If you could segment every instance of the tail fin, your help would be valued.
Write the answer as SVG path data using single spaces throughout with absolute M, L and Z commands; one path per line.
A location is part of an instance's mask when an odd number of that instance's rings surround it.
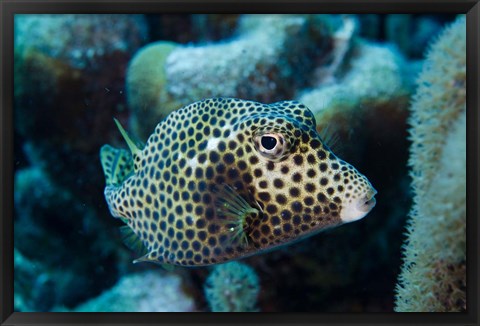
M 132 156 L 129 151 L 121 149 L 117 149 L 109 145 L 104 145 L 100 150 L 100 158 L 102 166 L 105 176 L 107 186 L 111 185 L 118 186 L 122 184 L 124 180 L 128 178 L 132 174 L 134 170 L 134 166 Z

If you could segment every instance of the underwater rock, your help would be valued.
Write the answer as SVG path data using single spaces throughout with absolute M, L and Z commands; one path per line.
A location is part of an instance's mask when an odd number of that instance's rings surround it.
M 126 275 L 120 279 L 118 283 L 113 287 L 107 290 L 99 296 L 84 303 L 72 310 L 74 312 L 188 312 L 195 311 L 195 305 L 193 300 L 182 288 L 182 278 L 176 274 L 164 273 L 158 270 Z M 56 308 L 57 311 L 66 311 L 61 308 Z
M 75 305 L 84 300 L 92 293 L 98 293 L 104 288 L 115 282 L 118 274 L 118 264 L 121 260 L 118 254 L 120 239 L 116 239 L 104 231 L 109 227 L 91 208 L 82 202 L 67 189 L 57 186 L 38 166 L 17 171 L 15 175 L 15 192 L 14 196 L 15 212 L 15 225 L 14 232 L 16 253 L 20 253 L 15 270 L 19 269 L 19 273 L 27 269 L 25 261 L 33 260 L 32 267 L 35 274 L 28 278 L 15 274 L 15 281 L 22 285 L 18 288 L 31 284 L 39 284 L 50 287 L 48 300 L 38 293 L 42 288 L 36 287 L 34 291 L 24 293 L 23 298 L 27 308 L 39 311 L 45 311 L 55 304 Z M 85 252 L 88 243 L 88 253 Z
M 187 46 L 179 46 L 167 56 L 161 53 L 157 64 L 164 73 L 155 75 L 159 78 L 147 78 L 153 86 L 147 87 L 147 91 L 157 89 L 157 85 L 165 85 L 166 89 L 159 94 L 151 94 L 147 99 L 158 97 L 155 107 L 144 107 L 152 102 L 143 103 L 134 101 L 128 103 L 136 118 L 135 122 L 141 126 L 132 126 L 133 130 L 143 131 L 138 136 L 144 140 L 152 131 L 157 123 L 172 110 L 204 98 L 213 97 L 234 97 L 270 103 L 291 98 L 295 88 L 305 84 L 315 62 L 325 57 L 330 50 L 332 30 L 339 24 L 337 20 L 328 15 L 247 15 L 240 18 L 236 37 L 221 43 Z M 127 88 L 135 91 L 146 86 L 143 81 L 139 86 L 134 82 L 127 83 Z M 148 65 L 156 59 L 143 55 L 144 65 Z M 135 66 L 141 68 L 142 62 L 134 59 Z M 129 68 L 129 74 L 140 75 Z M 139 79 L 127 77 L 127 81 L 134 81 Z M 151 55 L 156 56 L 152 50 Z
M 256 311 L 256 307 L 257 298 L 260 288 L 258 277 L 254 270 L 244 263 L 234 261 L 223 264 L 214 266 L 213 270 L 206 280 L 204 287 L 205 295 L 212 312 L 247 312 Z
M 414 193 L 414 203 L 407 228 L 407 239 L 404 248 L 404 261 L 397 288 L 396 305 L 395 310 L 401 312 L 466 311 L 466 134 L 466 19 L 463 15 L 441 33 L 440 37 L 431 46 L 426 58 L 422 72 L 417 82 L 417 89 L 411 106 L 410 133 L 412 141 L 409 163 L 411 168 L 412 186 Z

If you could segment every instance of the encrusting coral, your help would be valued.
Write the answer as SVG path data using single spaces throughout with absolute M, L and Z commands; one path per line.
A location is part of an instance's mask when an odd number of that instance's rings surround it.
M 401 312 L 466 311 L 466 134 L 466 25 L 465 16 L 461 16 L 440 34 L 439 38 L 430 47 L 418 83 L 418 87 L 411 106 L 410 131 L 412 143 L 409 163 L 411 167 L 412 185 L 414 192 L 414 204 L 410 214 L 411 218 L 407 227 L 407 241 L 404 247 L 404 262 L 397 287 L 396 305 L 395 310 Z

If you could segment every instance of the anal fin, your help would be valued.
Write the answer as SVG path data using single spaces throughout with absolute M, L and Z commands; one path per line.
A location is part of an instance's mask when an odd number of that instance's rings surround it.
M 148 250 L 145 246 L 143 242 L 134 232 L 128 225 L 125 225 L 120 227 L 120 231 L 122 239 L 126 246 L 136 254 L 140 256 L 144 256 L 148 254 Z

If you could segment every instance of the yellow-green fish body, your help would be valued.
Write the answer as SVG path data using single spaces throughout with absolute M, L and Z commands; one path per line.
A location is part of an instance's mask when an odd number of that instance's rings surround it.
M 142 150 L 132 142 L 117 122 L 130 148 L 130 152 L 106 145 L 101 148 L 101 159 L 107 182 L 105 195 L 111 214 L 124 220 L 142 242 L 146 250 L 146 255 L 137 260 L 188 266 L 214 264 L 250 255 L 309 236 L 325 229 L 362 218 L 374 207 L 376 192 L 367 179 L 352 166 L 336 157 L 322 141 L 316 130 L 315 120 L 310 110 L 298 102 L 286 101 L 267 105 L 255 102 L 228 98 L 214 98 L 200 101 L 179 109 L 160 122 Z

